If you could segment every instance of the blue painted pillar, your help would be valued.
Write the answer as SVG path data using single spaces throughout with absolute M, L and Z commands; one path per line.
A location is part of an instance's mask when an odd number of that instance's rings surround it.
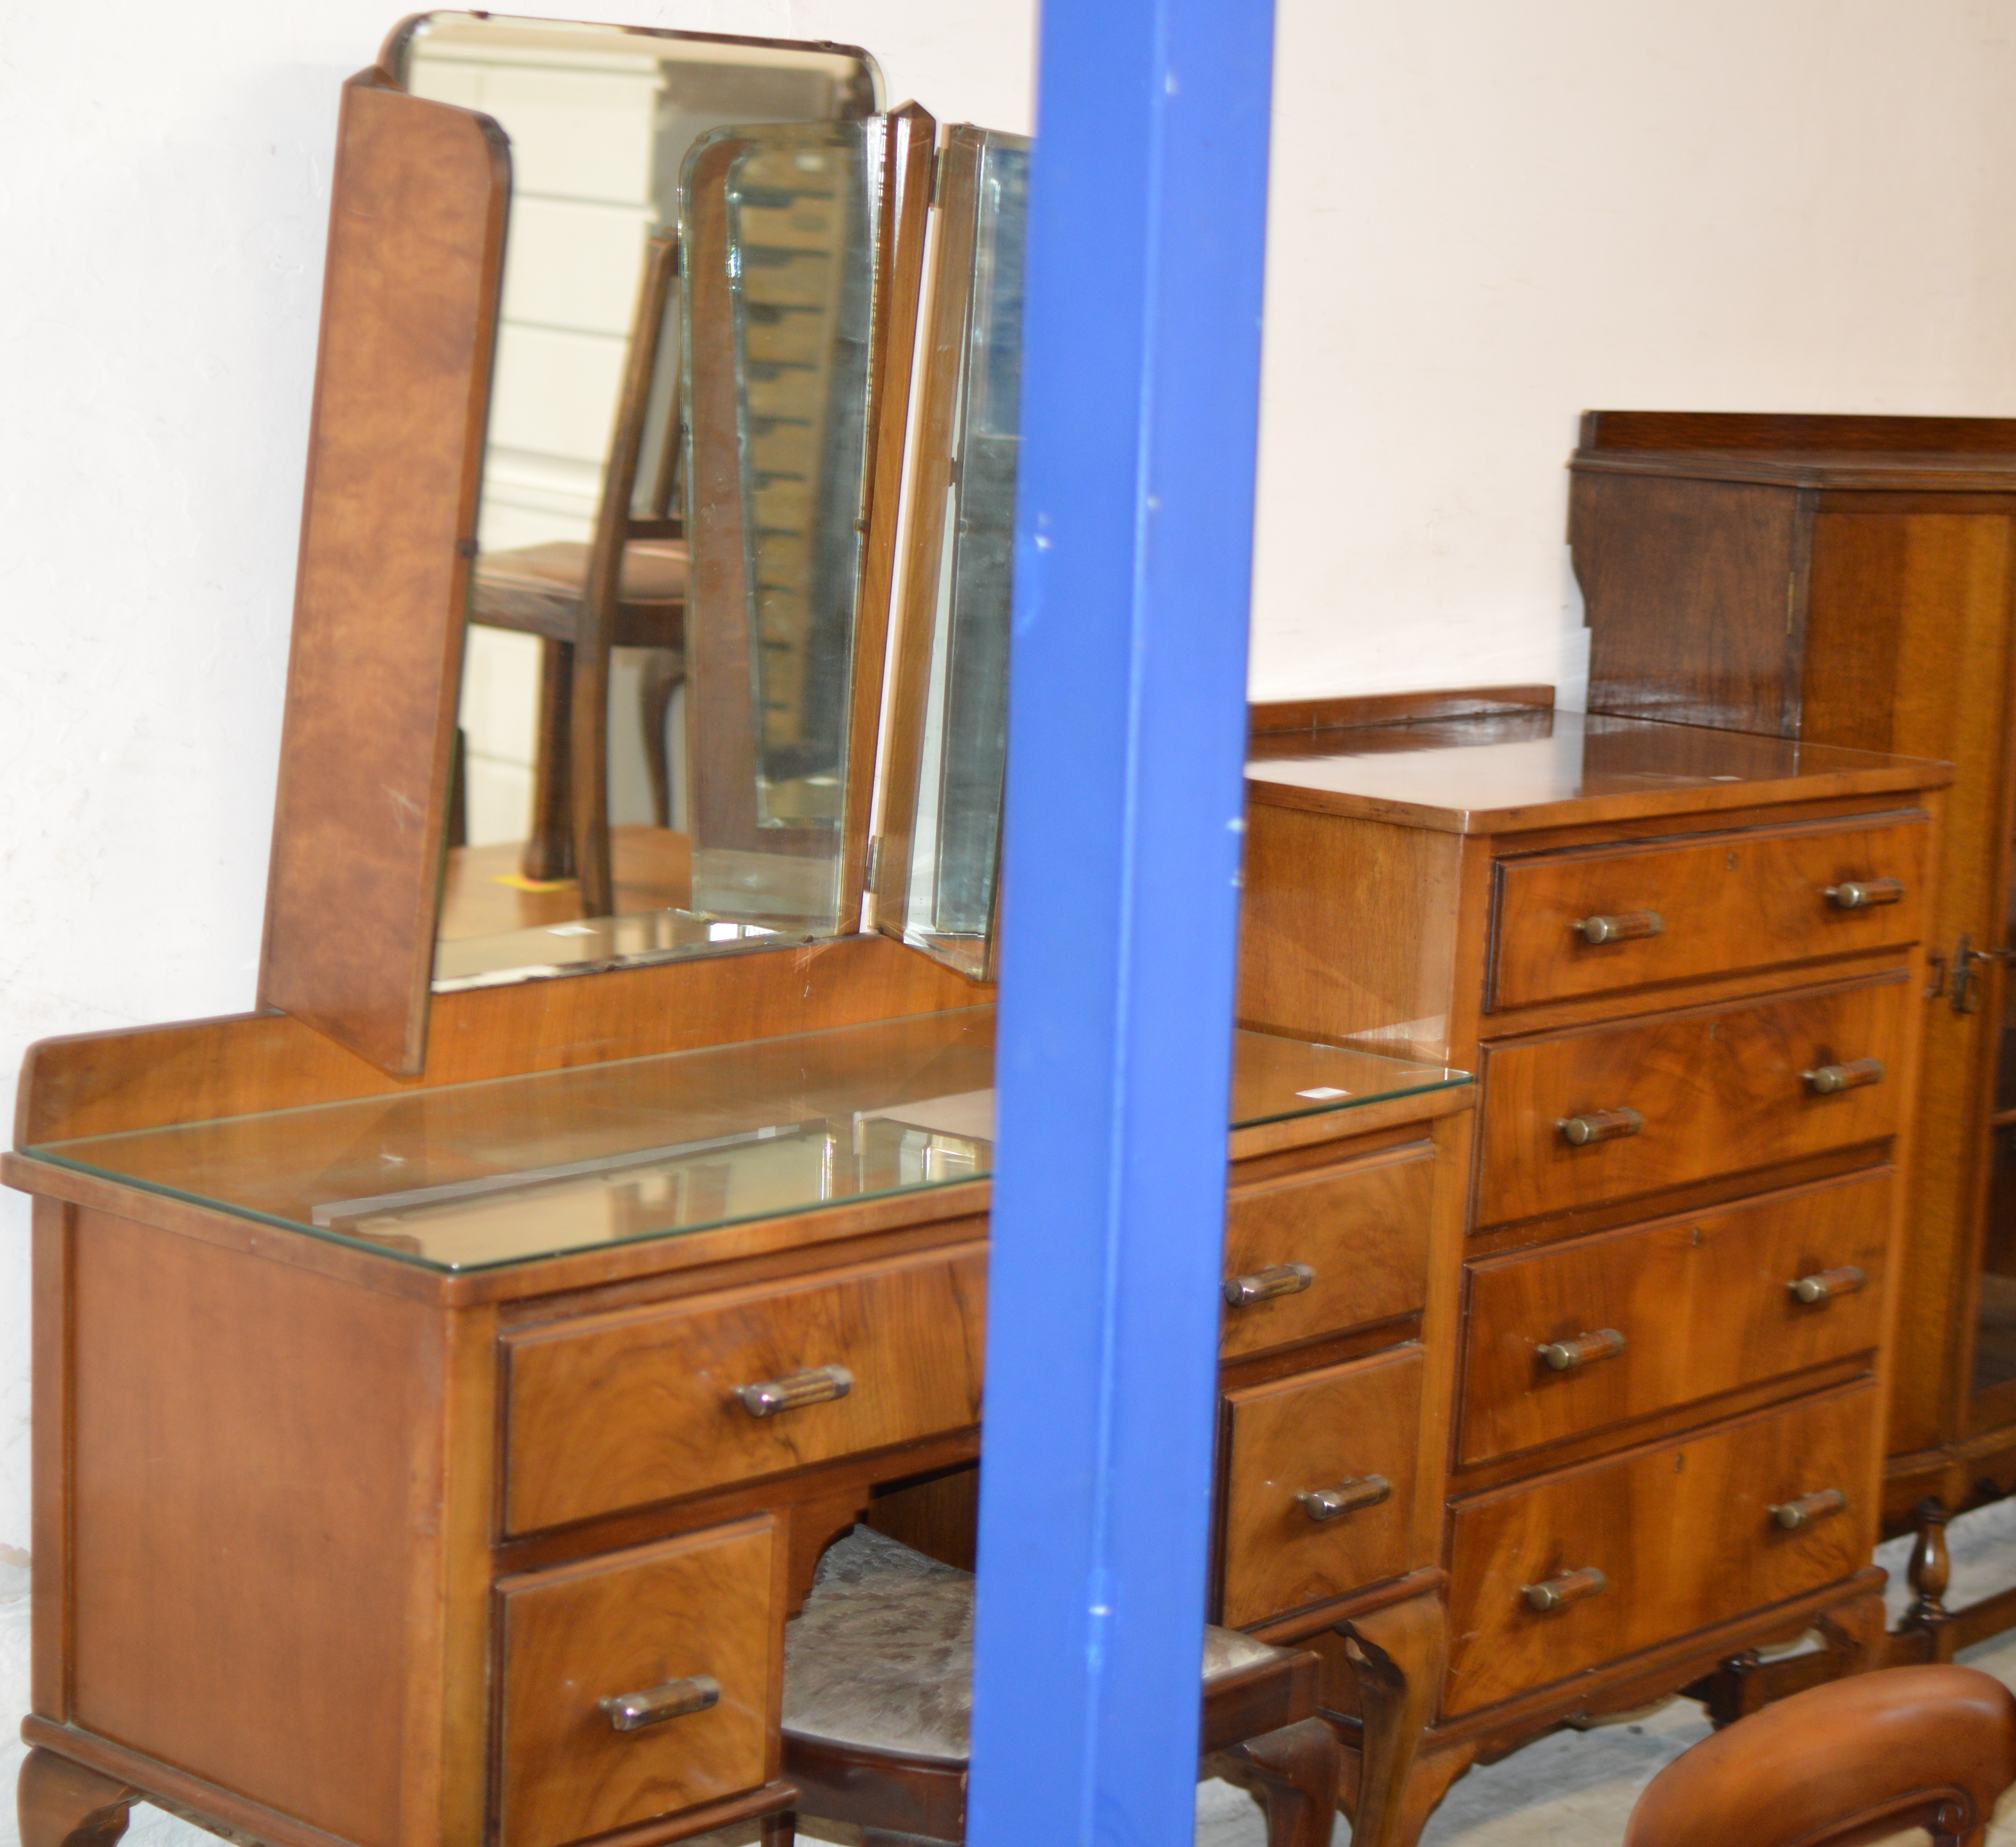
M 970 1837 L 976 1847 L 1188 1842 L 1193 1824 L 1229 1077 L 1272 44 L 1271 0 L 1056 0 L 1045 9 L 1031 193 L 1002 926 L 1003 952 Z

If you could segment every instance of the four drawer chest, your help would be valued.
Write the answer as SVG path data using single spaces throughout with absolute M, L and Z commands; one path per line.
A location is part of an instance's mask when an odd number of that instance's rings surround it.
M 1478 1073 L 1478 1119 L 1462 1255 L 1434 1284 L 1449 1294 L 1458 1348 L 1442 1558 L 1448 1572 L 1446 1663 L 1387 1838 L 1409 1840 L 1453 1777 L 1556 1724 L 1634 1708 L 1817 1627 L 1832 1671 L 1874 1663 L 1884 1608 L 1870 1557 L 1881 1503 L 1881 1422 L 1924 981 L 1921 909 L 1936 847 L 1942 765 L 1646 721 L 1600 718 L 1504 702 L 1465 716 L 1269 734 L 1262 707 L 1252 765 L 1240 1012 L 1246 1024 L 1452 1061 Z M 1363 1675 L 1348 1642 L 1334 1647 L 1334 1698 L 1348 1706 Z

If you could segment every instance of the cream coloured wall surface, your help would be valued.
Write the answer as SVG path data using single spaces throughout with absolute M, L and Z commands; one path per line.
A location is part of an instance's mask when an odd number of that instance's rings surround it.
M 2016 0 L 1281 0 L 1252 689 L 1269 697 L 1535 677 L 1575 687 L 1582 635 L 1561 537 L 1575 415 L 1589 405 L 2016 414 Z M 254 996 L 338 84 L 371 59 L 396 10 L 387 0 L 102 0 L 10 9 L 0 74 L 0 190 L 7 254 L 0 314 L 0 1072 L 35 1038 L 244 1009 Z M 581 16 L 866 43 L 881 59 L 892 101 L 916 95 L 942 118 L 1028 128 L 1032 0 L 610 0 Z M 27 1203 L 0 1194 L 0 1777 L 12 1783 L 13 1716 L 26 1707 Z

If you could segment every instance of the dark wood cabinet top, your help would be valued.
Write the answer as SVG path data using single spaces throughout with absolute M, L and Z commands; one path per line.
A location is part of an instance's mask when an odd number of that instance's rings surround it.
M 1415 724 L 1359 726 L 1265 741 L 1247 766 L 1248 799 L 1268 805 L 1316 810 L 1462 833 L 1497 833 L 1680 813 L 1916 791 L 1949 783 L 1951 766 L 1921 760 L 1661 722 L 1541 710 Z
M 1582 472 L 1650 474 L 1817 488 L 1934 491 L 2016 492 L 2016 419 L 1597 411 L 1586 413 L 1571 467 Z

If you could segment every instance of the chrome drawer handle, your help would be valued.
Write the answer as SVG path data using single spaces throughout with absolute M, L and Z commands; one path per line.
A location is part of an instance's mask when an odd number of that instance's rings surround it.
M 787 1410 L 839 1399 L 848 1394 L 854 1383 L 852 1374 L 844 1366 L 830 1365 L 799 1371 L 776 1380 L 738 1387 L 735 1391 L 743 1407 L 753 1417 L 767 1417 Z
M 598 1701 L 599 1709 L 607 1716 L 613 1729 L 619 1732 L 633 1732 L 675 1717 L 709 1709 L 718 1703 L 722 1694 L 719 1683 L 712 1676 L 700 1675 L 671 1682 L 647 1690 L 608 1697 Z
M 1870 1057 L 1838 1064 L 1823 1065 L 1799 1074 L 1816 1094 L 1827 1095 L 1881 1082 L 1886 1074 L 1884 1061 Z
M 1786 1284 L 1790 1293 L 1801 1303 L 1823 1304 L 1837 1296 L 1857 1293 L 1867 1285 L 1867 1273 L 1858 1266 L 1844 1266 L 1798 1278 Z
M 1848 910 L 1897 903 L 1906 895 L 1903 882 L 1890 877 L 1869 880 L 1847 881 L 1825 888 L 1825 895 L 1836 908 Z
M 1297 1495 L 1297 1500 L 1312 1522 L 1324 1523 L 1352 1511 L 1381 1504 L 1391 1498 L 1392 1487 L 1389 1479 L 1376 1474 L 1346 1481 L 1335 1487 L 1318 1491 L 1305 1491 Z
M 1849 1502 L 1844 1492 L 1829 1488 L 1769 1508 L 1769 1512 L 1778 1527 L 1788 1531 L 1800 1530 L 1846 1509 Z
M 1538 1612 L 1553 1612 L 1604 1592 L 1608 1589 L 1608 1579 L 1601 1571 L 1592 1567 L 1576 1570 L 1543 1582 L 1522 1586 L 1522 1594 L 1529 1607 Z
M 1640 911 L 1606 916 L 1594 916 L 1575 920 L 1571 927 L 1590 945 L 1600 945 L 1621 941 L 1648 938 L 1661 934 L 1665 927 L 1662 916 L 1654 911 Z
M 1625 1107 L 1613 1110 L 1597 1111 L 1557 1120 L 1556 1127 L 1571 1145 L 1579 1146 L 1636 1135 L 1643 1130 L 1645 1118 L 1634 1109 Z
M 1620 1355 L 1626 1349 L 1625 1338 L 1619 1330 L 1607 1328 L 1570 1340 L 1544 1345 L 1536 1349 L 1539 1356 L 1552 1370 L 1562 1372 L 1575 1370 L 1592 1362 Z
M 1226 1279 L 1222 1296 L 1228 1305 L 1237 1308 L 1309 1290 L 1314 1281 L 1314 1269 L 1305 1263 L 1294 1262 L 1270 1266 L 1255 1273 Z

